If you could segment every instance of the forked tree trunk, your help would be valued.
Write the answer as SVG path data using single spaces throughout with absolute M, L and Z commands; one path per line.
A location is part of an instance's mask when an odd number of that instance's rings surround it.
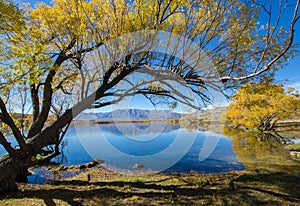
M 18 190 L 16 183 L 16 180 L 18 173 L 22 172 L 32 166 L 37 164 L 36 155 L 39 154 L 44 147 L 49 145 L 56 144 L 58 135 L 63 127 L 67 125 L 72 119 L 72 112 L 68 111 L 59 119 L 49 127 L 34 137 L 30 139 L 25 143 L 30 147 L 30 151 L 15 150 L 17 154 L 15 157 L 9 156 L 5 156 L 0 159 L 0 193 L 6 193 Z
M 26 151 L 18 150 L 15 152 L 18 154 L 13 157 L 8 156 L 0 158 L 0 193 L 13 191 L 17 189 L 16 182 L 15 184 L 17 175 L 20 170 L 28 169 L 29 167 L 37 164 L 36 155 L 42 152 L 42 149 L 46 146 L 50 145 L 57 144 L 57 139 L 62 131 L 62 128 L 66 127 L 72 120 L 75 117 L 81 112 L 87 108 L 87 106 L 91 105 L 97 100 L 104 96 L 105 96 L 105 92 L 117 84 L 130 73 L 133 72 L 129 70 L 124 72 L 107 84 L 104 84 L 97 89 L 98 90 L 80 102 L 75 105 L 70 109 L 66 110 L 64 114 L 52 124 L 34 136 L 29 138 L 26 142 L 26 147 L 30 148 Z M 101 105 L 105 107 L 105 104 Z M 112 103 L 107 103 L 108 105 Z M 110 71 L 113 72 L 114 70 Z
M 18 151 L 19 156 L 18 157 L 14 157 L 6 156 L 1 158 L 0 161 L 0 193 L 7 193 L 15 191 L 18 189 L 16 183 L 17 182 L 27 182 L 28 168 L 38 163 L 37 162 L 35 156 L 36 155 L 28 154 L 22 154 L 21 151 Z

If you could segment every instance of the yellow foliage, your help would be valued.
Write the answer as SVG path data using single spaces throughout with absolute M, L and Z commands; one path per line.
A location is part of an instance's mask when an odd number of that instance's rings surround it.
M 244 126 L 248 128 L 256 128 L 261 129 L 263 124 L 267 123 L 274 124 L 278 121 L 289 117 L 293 114 L 299 109 L 300 101 L 298 97 L 294 95 L 288 94 L 284 91 L 283 85 L 279 85 L 271 83 L 267 81 L 266 82 L 254 83 L 250 83 L 242 87 L 232 98 L 233 102 L 229 106 L 226 115 L 227 121 L 236 126 Z

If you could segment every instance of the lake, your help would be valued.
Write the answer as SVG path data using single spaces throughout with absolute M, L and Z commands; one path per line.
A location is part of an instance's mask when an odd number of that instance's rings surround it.
M 64 154 L 66 157 L 64 164 L 68 165 L 85 163 L 98 158 L 104 160 L 110 167 L 121 171 L 136 170 L 132 167 L 136 164 L 144 164 L 143 170 L 161 171 L 170 172 L 189 172 L 192 170 L 199 172 L 205 172 L 207 173 L 243 169 L 243 165 L 236 160 L 236 155 L 232 150 L 231 139 L 225 136 L 205 131 L 190 131 L 177 125 L 153 122 L 151 123 L 131 123 L 109 124 L 96 124 L 81 126 L 71 127 L 65 138 L 65 144 L 67 145 L 64 150 Z M 206 151 L 204 147 L 211 149 Z M 202 151 L 202 159 L 199 158 Z
M 176 125 L 163 122 L 153 122 L 149 123 L 135 123 L 101 124 L 77 125 L 70 127 L 64 138 L 62 146 L 63 154 L 52 160 L 60 163 L 60 165 L 77 165 L 87 163 L 95 159 L 100 159 L 104 161 L 102 167 L 119 172 L 165 172 L 163 173 L 183 172 L 188 173 L 192 171 L 200 173 L 214 173 L 245 169 L 246 167 L 254 169 L 262 167 L 270 167 L 279 170 L 286 164 L 288 164 L 286 168 L 299 171 L 299 161 L 291 158 L 287 150 L 282 149 L 281 145 L 274 145 L 274 148 L 270 148 L 270 142 L 258 141 L 251 136 L 244 136 L 244 133 L 234 133 L 230 130 L 230 138 L 226 136 L 206 131 L 198 130 L 189 130 Z M 34 183 L 38 183 L 45 182 L 51 175 L 44 166 L 43 168 L 33 169 L 36 174 L 29 176 L 29 182 Z M 0 154 L 5 153 L 4 149 L 0 146 Z M 66 173 L 65 176 L 71 175 Z

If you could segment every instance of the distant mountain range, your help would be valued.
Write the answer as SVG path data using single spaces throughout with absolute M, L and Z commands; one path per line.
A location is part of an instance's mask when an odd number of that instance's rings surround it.
M 120 110 L 115 110 L 111 112 L 88 113 L 82 113 L 78 115 L 75 119 L 78 120 L 96 120 L 111 121 L 116 120 L 114 121 L 135 120 L 164 120 L 183 117 L 185 114 L 178 113 L 165 110 L 151 110 L 131 109 L 124 109 Z

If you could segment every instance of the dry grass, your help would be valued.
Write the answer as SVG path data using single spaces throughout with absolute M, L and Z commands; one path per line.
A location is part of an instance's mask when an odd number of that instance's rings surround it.
M 20 192 L 4 196 L 0 199 L 0 205 L 45 205 L 49 206 L 54 205 L 300 205 L 300 177 L 281 173 L 257 173 L 244 171 L 216 174 L 187 174 L 165 175 L 162 174 L 137 176 L 118 174 L 105 170 L 97 168 L 93 168 L 84 173 L 72 178 L 52 184 L 37 185 L 19 184 Z M 88 173 L 91 177 L 88 183 Z

